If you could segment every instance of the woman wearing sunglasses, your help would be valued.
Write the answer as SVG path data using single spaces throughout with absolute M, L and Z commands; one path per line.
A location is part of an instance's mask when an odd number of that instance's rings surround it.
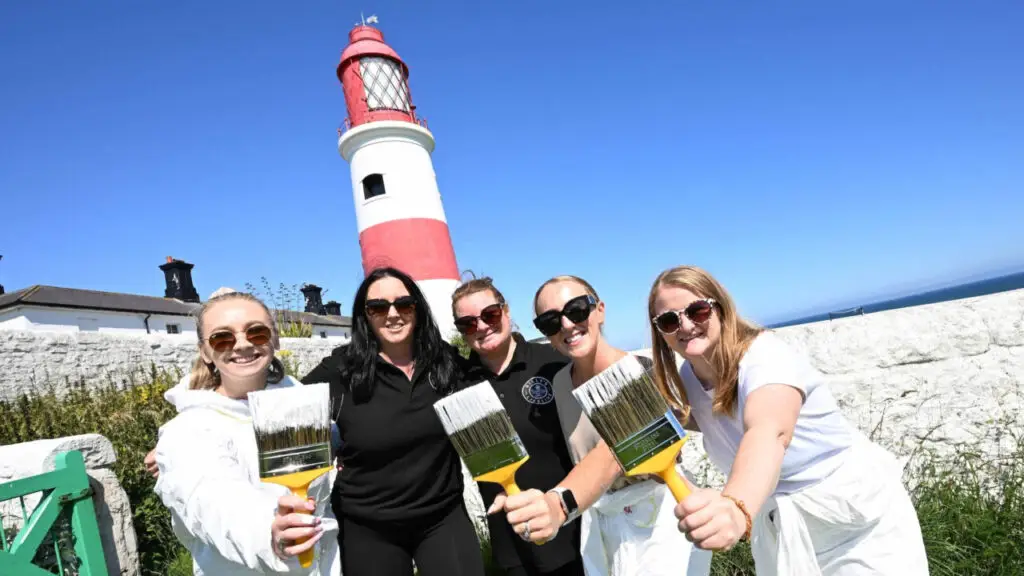
M 340 575 L 339 562 L 332 532 L 337 529 L 337 523 L 327 506 L 330 482 L 327 478 L 311 485 L 309 502 L 291 495 L 285 487 L 261 482 L 247 394 L 253 391 L 302 385 L 285 375 L 283 366 L 274 356 L 279 341 L 269 311 L 261 301 L 247 293 L 223 292 L 207 301 L 198 311 L 199 354 L 186 384 L 167 391 L 165 398 L 177 407 L 178 414 L 161 427 L 154 455 L 159 477 L 154 490 L 171 513 L 173 531 L 192 556 L 194 574 L 239 575 L 278 573 Z M 312 568 L 302 569 L 295 555 L 314 546 L 318 547 L 318 560 Z M 301 544 L 294 544 L 299 538 L 310 538 Z
M 928 574 L 928 566 L 916 512 L 901 480 L 901 468 L 893 456 L 866 438 L 845 420 L 827 386 L 808 360 L 789 348 L 781 339 L 740 317 L 729 294 L 710 274 L 696 267 L 681 266 L 661 272 L 649 293 L 648 310 L 651 319 L 656 382 L 669 402 L 691 406 L 691 415 L 703 433 L 704 446 L 712 462 L 729 476 L 723 490 L 698 490 L 676 507 L 679 529 L 702 549 L 729 549 L 741 538 L 751 538 L 757 574 L 813 574 L 830 575 L 895 574 L 903 576 Z M 685 360 L 677 367 L 676 352 Z
M 461 462 L 432 406 L 436 401 L 455 390 L 460 378 L 458 351 L 443 340 L 419 286 L 407 275 L 393 268 L 377 268 L 367 275 L 354 296 L 352 338 L 303 378 L 303 382 L 329 382 L 334 415 L 342 441 L 340 456 L 342 466 L 332 494 L 332 503 L 340 524 L 339 538 L 344 576 L 413 576 L 413 561 L 420 576 L 483 576 L 484 568 L 477 535 L 464 504 Z
M 464 380 L 469 385 L 489 380 L 503 405 L 531 458 L 516 472 L 517 483 L 523 489 L 535 489 L 545 492 L 555 486 L 573 467 L 561 430 L 551 385 L 555 375 L 569 360 L 549 345 L 528 342 L 518 333 L 513 331 L 508 305 L 489 277 L 466 281 L 452 295 L 452 309 L 456 325 L 471 350 Z M 578 523 L 563 527 L 557 538 L 540 547 L 524 541 L 517 536 L 503 516 L 495 513 L 501 510 L 503 498 L 500 485 L 481 481 L 477 485 L 484 503 L 489 506 L 488 523 L 493 558 L 508 576 L 582 576 L 584 572 L 579 550 Z
M 678 531 L 673 513 L 675 500 L 664 484 L 654 477 L 624 477 L 616 460 L 572 395 L 572 391 L 628 354 L 608 343 L 601 333 L 606 308 L 591 285 L 576 276 L 558 276 L 544 283 L 535 294 L 535 325 L 559 351 L 571 358 L 571 362 L 554 377 L 554 392 L 563 434 L 574 462 L 579 464 L 560 486 L 545 494 L 537 490 L 529 490 L 508 498 L 505 504 L 508 521 L 516 532 L 537 542 L 556 537 L 561 527 L 581 513 L 581 503 L 585 505 L 580 524 L 582 553 L 587 575 L 670 575 L 704 576 L 710 572 L 711 553 L 694 548 Z M 580 464 L 591 453 L 597 455 L 585 465 Z M 649 364 L 649 359 L 641 357 L 641 363 Z

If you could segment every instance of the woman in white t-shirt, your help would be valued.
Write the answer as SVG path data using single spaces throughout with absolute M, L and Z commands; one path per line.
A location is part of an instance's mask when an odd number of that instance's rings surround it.
M 594 501 L 580 517 L 581 552 L 586 576 L 705 576 L 710 572 L 711 552 L 695 549 L 677 529 L 673 514 L 675 500 L 665 485 L 654 477 L 627 477 L 620 475 L 617 464 L 612 459 L 599 494 L 593 493 Z M 535 294 L 535 325 L 547 337 L 554 348 L 572 360 L 553 377 L 552 391 L 563 433 L 573 462 L 577 464 L 597 448 L 610 455 L 607 446 L 572 395 L 571 391 L 628 354 L 614 347 L 603 338 L 604 305 L 588 282 L 575 276 L 558 276 L 544 283 Z M 564 491 L 558 488 L 545 495 L 537 490 L 528 490 L 508 499 L 506 509 L 514 530 L 524 538 L 536 541 L 557 537 L 558 527 L 574 520 L 578 514 L 567 505 Z M 598 474 L 588 476 L 593 479 L 602 477 Z
M 901 480 L 901 470 L 895 458 L 847 423 L 819 372 L 775 335 L 741 318 L 726 290 L 706 271 L 684 265 L 660 273 L 649 294 L 648 311 L 651 320 L 655 379 L 667 399 L 690 409 L 691 421 L 699 427 L 709 459 L 729 477 L 722 490 L 698 489 L 675 508 L 679 529 L 701 549 L 729 549 L 741 538 L 750 538 L 757 574 L 846 576 L 872 574 L 911 576 L 929 574 L 917 513 Z M 676 352 L 685 360 L 677 367 Z

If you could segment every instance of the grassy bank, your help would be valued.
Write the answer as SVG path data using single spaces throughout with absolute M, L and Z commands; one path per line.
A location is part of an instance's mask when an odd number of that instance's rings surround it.
M 76 385 L 61 399 L 51 392 L 36 396 L 24 396 L 13 402 L 0 402 L 0 445 L 87 433 L 101 433 L 111 441 L 118 456 L 114 469 L 131 502 L 144 576 L 191 575 L 191 563 L 171 532 L 169 515 L 153 492 L 154 480 L 146 474 L 142 462 L 145 454 L 155 445 L 158 426 L 174 415 L 174 409 L 162 399 L 163 394 L 180 376 L 151 370 L 110 381 L 101 389 L 89 390 Z M 954 449 L 952 456 L 940 456 L 925 450 L 915 461 L 913 475 L 918 481 L 911 491 L 920 519 L 933 576 L 972 575 L 1010 576 L 1020 574 L 1024 561 L 1024 441 L 1018 436 L 1005 443 L 1010 448 L 998 458 L 988 459 L 966 444 Z M 748 547 L 742 545 L 727 553 L 714 555 L 713 576 L 742 576 L 754 574 Z M 1018 424 L 1007 422 L 997 424 L 993 429 L 1013 431 Z

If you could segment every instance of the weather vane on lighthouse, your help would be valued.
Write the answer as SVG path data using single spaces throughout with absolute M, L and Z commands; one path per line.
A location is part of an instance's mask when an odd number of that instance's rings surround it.
M 353 26 L 358 26 L 362 25 L 364 26 L 368 24 L 374 24 L 379 22 L 377 15 L 372 15 L 368 18 L 364 17 L 361 11 L 361 24 L 357 23 Z
M 446 339 L 455 335 L 450 297 L 459 283 L 460 277 L 431 157 L 435 142 L 432 134 L 417 116 L 408 85 L 408 67 L 391 47 L 385 43 L 382 31 L 367 24 L 378 21 L 376 15 L 363 19 L 349 33 L 349 43 L 342 54 L 336 73 L 342 84 L 347 108 L 346 132 L 339 130 L 338 151 L 349 164 L 364 274 L 384 265 L 398 268 L 413 278 L 423 292 L 437 324 Z

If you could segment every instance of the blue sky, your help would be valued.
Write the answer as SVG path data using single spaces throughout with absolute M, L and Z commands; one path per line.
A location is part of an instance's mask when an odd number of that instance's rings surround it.
M 160 265 L 168 254 L 192 262 L 199 293 L 259 281 L 320 284 L 347 309 L 362 274 L 348 167 L 338 153 L 336 131 L 346 113 L 334 67 L 360 12 L 378 15 L 386 39 L 410 65 L 412 98 L 437 138 L 434 161 L 460 267 L 492 276 L 509 297 L 517 323 L 532 337 L 532 292 L 548 276 L 570 272 L 590 279 L 608 305 L 607 336 L 622 347 L 646 345 L 645 298 L 653 277 L 662 269 L 683 262 L 707 267 L 725 283 L 745 315 L 767 323 L 983 274 L 1024 269 L 1024 78 L 1019 63 L 1024 50 L 1024 4 L 1009 0 L 981 3 L 956 1 L 727 3 L 719 2 L 394 2 L 34 2 L 20 0 L 0 3 L 0 196 L 0 281 L 9 290 L 40 284 L 162 295 Z

